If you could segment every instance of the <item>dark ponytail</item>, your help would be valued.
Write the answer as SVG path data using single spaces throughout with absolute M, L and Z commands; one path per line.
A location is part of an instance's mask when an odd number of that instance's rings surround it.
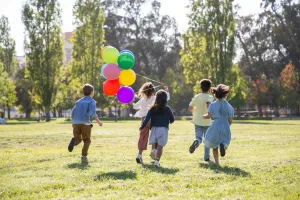
M 165 91 L 163 90 L 159 90 L 156 94 L 156 98 L 155 102 L 153 106 L 150 110 L 155 113 L 164 113 L 167 102 L 167 95 Z

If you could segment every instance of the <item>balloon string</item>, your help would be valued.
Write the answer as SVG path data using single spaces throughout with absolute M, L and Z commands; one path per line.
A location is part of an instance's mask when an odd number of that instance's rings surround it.
M 163 86 L 159 85 L 157 86 L 152 87 L 154 88 L 149 88 L 141 91 L 135 92 L 135 94 L 139 94 L 137 93 L 142 92 L 149 90 L 155 89 L 156 88 L 161 87 Z M 112 101 L 113 104 L 117 98 L 116 95 Z
M 157 81 L 144 76 L 140 75 L 136 73 L 136 75 L 144 78 L 155 82 L 163 85 L 168 85 L 162 82 Z
M 160 85 L 159 86 L 155 86 L 152 88 L 150 88 L 140 91 L 134 93 L 138 94 L 140 92 L 145 92 L 143 91 L 151 90 L 162 86 Z

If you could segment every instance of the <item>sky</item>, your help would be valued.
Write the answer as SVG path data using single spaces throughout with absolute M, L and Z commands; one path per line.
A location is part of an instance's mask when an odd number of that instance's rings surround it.
M 16 40 L 16 47 L 17 55 L 20 56 L 24 55 L 23 45 L 24 35 L 24 27 L 21 20 L 21 10 L 24 0 L 0 0 L 0 16 L 4 15 L 8 18 L 11 28 L 11 34 L 12 38 Z M 161 14 L 166 14 L 170 16 L 175 18 L 178 24 L 179 30 L 180 32 L 184 32 L 188 27 L 188 20 L 186 16 L 188 12 L 187 6 L 189 1 L 187 0 L 160 0 L 161 4 Z M 69 32 L 74 30 L 73 23 L 72 25 L 73 20 L 72 13 L 72 8 L 76 0 L 59 0 L 63 11 L 62 14 L 63 26 L 62 28 L 63 32 Z M 239 11 L 239 15 L 257 14 L 260 10 L 260 4 L 261 0 L 234 0 L 235 4 L 239 4 L 241 8 Z

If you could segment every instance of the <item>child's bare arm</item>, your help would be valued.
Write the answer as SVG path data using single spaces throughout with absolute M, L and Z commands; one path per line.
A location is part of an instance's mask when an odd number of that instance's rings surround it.
M 204 115 L 201 117 L 204 119 L 209 119 L 213 116 L 212 115 L 211 113 L 208 113 Z
M 233 121 L 233 119 L 232 118 L 228 118 L 229 124 L 231 125 Z
M 99 126 L 102 126 L 104 124 L 97 118 L 99 117 L 94 117 L 94 118 L 97 122 Z
M 207 108 L 209 108 L 209 107 L 211 103 L 212 102 L 206 102 Z

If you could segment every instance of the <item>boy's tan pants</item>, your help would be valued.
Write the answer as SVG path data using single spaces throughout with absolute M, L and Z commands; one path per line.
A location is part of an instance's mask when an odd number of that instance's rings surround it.
M 90 136 L 91 138 L 91 130 L 93 126 L 93 125 L 75 124 L 73 124 L 73 134 L 76 141 L 75 146 L 81 143 L 82 139 L 84 144 L 82 150 L 82 156 L 86 156 L 88 155 L 88 151 L 91 141 Z

